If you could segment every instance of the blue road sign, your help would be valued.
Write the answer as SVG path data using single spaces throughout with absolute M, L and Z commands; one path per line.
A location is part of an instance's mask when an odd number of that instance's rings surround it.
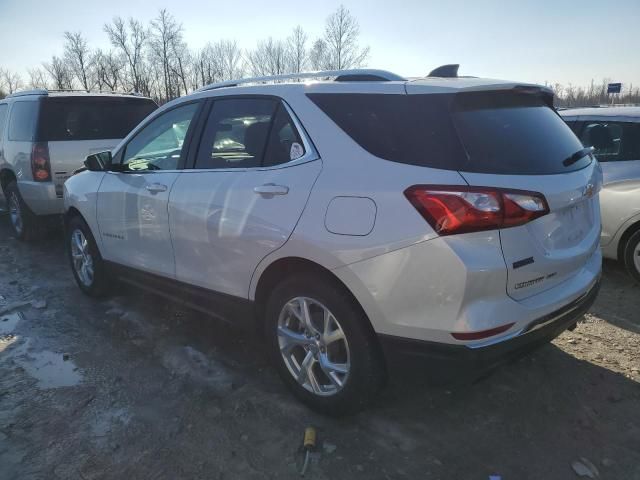
M 609 94 L 616 93 L 620 93 L 622 84 L 620 83 L 610 83 L 608 84 L 607 93 Z

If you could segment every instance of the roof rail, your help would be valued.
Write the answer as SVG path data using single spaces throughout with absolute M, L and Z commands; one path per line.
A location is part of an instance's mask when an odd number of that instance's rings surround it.
M 128 95 L 140 97 L 144 97 L 141 93 L 133 91 L 127 92 L 123 92 L 108 90 L 96 90 L 74 89 L 33 89 L 31 90 L 25 90 L 16 92 L 7 96 L 6 98 L 23 96 L 34 95 L 47 95 L 50 93 L 66 92 L 73 93 L 85 93 L 90 94 L 94 93 L 109 94 Z
M 352 69 L 348 70 L 335 70 L 304 72 L 289 74 L 267 76 L 246 78 L 215 83 L 203 87 L 197 90 L 199 92 L 228 87 L 233 87 L 244 84 L 275 82 L 298 79 L 321 78 L 327 79 L 331 78 L 335 81 L 405 81 L 406 79 L 396 74 L 384 70 L 372 69 Z
M 45 89 L 34 89 L 30 90 L 26 90 L 15 92 L 6 96 L 5 98 L 9 98 L 16 97 L 34 95 L 47 95 L 48 93 L 49 92 Z

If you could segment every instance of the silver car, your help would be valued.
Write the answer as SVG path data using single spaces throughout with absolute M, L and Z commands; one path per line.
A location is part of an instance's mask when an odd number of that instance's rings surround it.
M 602 228 L 601 243 L 603 256 L 623 262 L 631 275 L 640 283 L 640 107 L 612 106 L 614 107 L 595 107 L 566 110 L 559 112 L 585 146 L 594 147 L 594 153 L 601 165 L 604 176 L 604 187 L 600 195 L 602 219 Z
M 135 95 L 60 91 L 49 91 L 40 89 L 15 93 L 0 101 L 0 184 L 10 211 L 11 224 L 18 239 L 29 240 L 37 237 L 46 221 L 52 216 L 63 212 L 63 183 L 76 170 L 81 167 L 86 156 L 93 153 L 112 149 L 134 127 L 157 107 L 153 100 Z

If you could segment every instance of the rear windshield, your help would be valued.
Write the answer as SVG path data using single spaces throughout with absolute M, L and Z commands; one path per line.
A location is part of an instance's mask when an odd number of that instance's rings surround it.
M 56 141 L 118 139 L 124 138 L 139 122 L 158 107 L 153 101 L 148 99 L 108 97 L 104 98 L 88 97 L 67 97 L 63 98 L 44 98 L 40 116 L 39 129 L 39 138 L 43 141 Z
M 310 99 L 324 111 L 333 121 L 367 151 L 381 158 L 407 164 L 443 169 L 480 173 L 517 174 L 556 174 L 583 168 L 591 162 L 589 155 L 566 167 L 562 162 L 583 147 L 571 130 L 545 101 L 537 95 L 513 92 L 469 92 L 471 93 L 415 95 L 377 94 L 309 94 Z

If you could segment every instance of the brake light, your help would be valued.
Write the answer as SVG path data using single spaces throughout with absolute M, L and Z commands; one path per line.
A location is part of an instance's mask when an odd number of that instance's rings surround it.
M 534 192 L 486 187 L 423 185 L 415 185 L 404 191 L 405 196 L 438 234 L 442 236 L 456 234 L 513 227 L 525 224 L 550 212 L 546 199 L 542 194 Z
M 33 144 L 31 156 L 31 164 L 34 182 L 42 182 L 48 181 L 51 179 L 51 175 L 49 151 L 47 142 L 37 142 Z

